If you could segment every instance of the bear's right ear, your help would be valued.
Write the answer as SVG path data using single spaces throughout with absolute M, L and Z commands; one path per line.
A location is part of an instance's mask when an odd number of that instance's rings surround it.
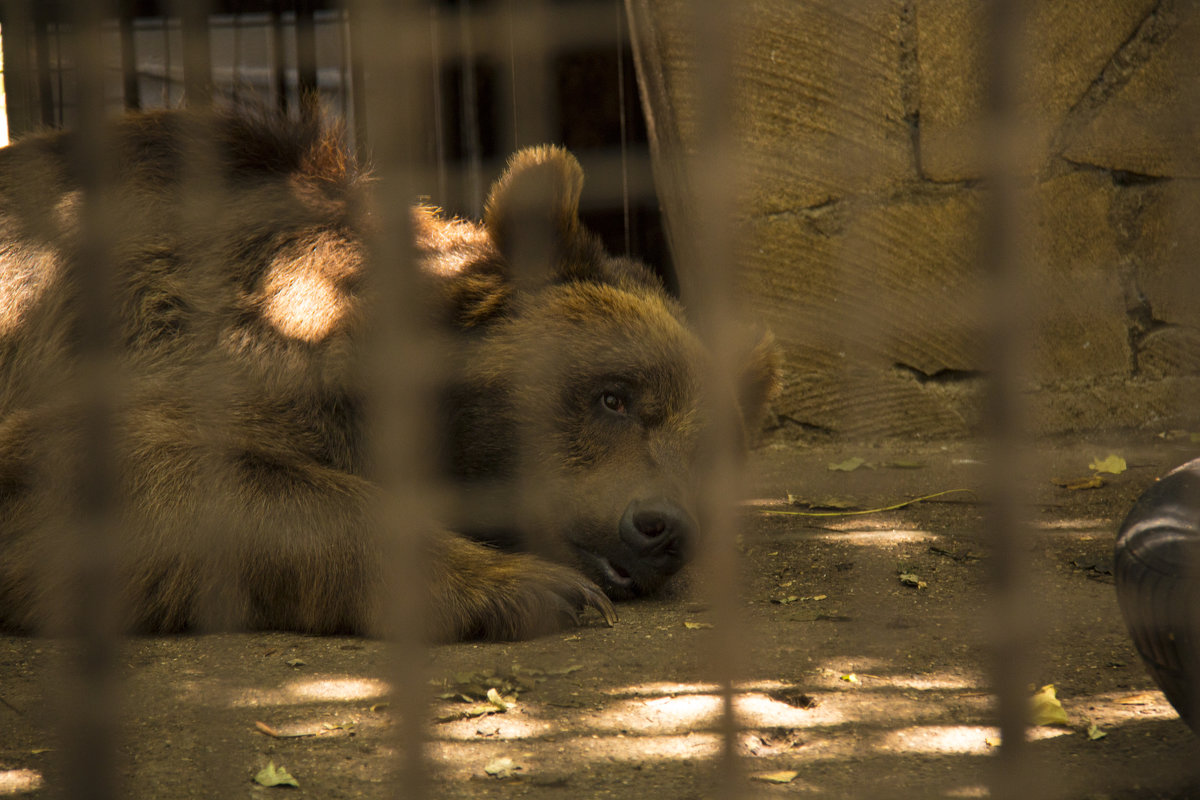
M 552 271 L 577 248 L 590 239 L 578 216 L 579 202 L 583 184 L 583 172 L 575 157 L 560 147 L 544 145 L 520 150 L 511 158 L 506 172 L 493 186 L 486 204 L 484 224 L 497 250 L 516 273 L 513 277 L 519 282 L 547 280 L 551 274 L 533 275 L 534 268 Z

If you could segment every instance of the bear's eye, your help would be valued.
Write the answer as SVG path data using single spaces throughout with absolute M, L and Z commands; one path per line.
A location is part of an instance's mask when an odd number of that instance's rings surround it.
M 627 413 L 627 408 L 625 398 L 616 392 L 608 391 L 601 394 L 600 401 L 602 406 L 609 411 L 618 414 L 623 414 Z

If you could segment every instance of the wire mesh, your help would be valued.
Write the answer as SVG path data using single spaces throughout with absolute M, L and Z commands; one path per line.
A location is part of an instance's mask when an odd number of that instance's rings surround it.
M 117 218 L 133 176 L 156 186 L 178 206 L 170 229 L 146 232 L 139 256 L 166 272 L 179 266 L 164 252 L 172 235 L 187 241 L 191 286 L 180 298 L 211 352 L 244 345 L 239 324 L 272 324 L 281 297 L 307 303 L 322 292 L 357 304 L 348 312 L 363 330 L 326 359 L 287 371 L 319 348 L 320 338 L 293 327 L 289 350 L 272 351 L 270 407 L 254 407 L 260 386 L 225 360 L 204 361 L 178 393 L 200 446 L 188 458 L 197 491 L 185 527 L 200 552 L 194 614 L 182 625 L 231 673 L 248 648 L 301 648 L 300 640 L 258 630 L 249 608 L 296 577 L 326 575 L 337 549 L 370 553 L 347 607 L 369 608 L 370 625 L 265 625 L 380 638 L 339 645 L 368 663 L 339 662 L 308 683 L 292 658 L 283 688 L 235 690 L 197 669 L 175 684 L 196 705 L 223 704 L 267 743 L 254 750 L 256 781 L 262 760 L 288 756 L 319 775 L 321 761 L 292 738 L 352 735 L 342 722 L 295 734 L 244 714 L 310 700 L 331 686 L 363 693 L 356 708 L 371 765 L 355 765 L 364 795 L 440 798 L 496 791 L 526 764 L 525 789 L 550 796 L 764 797 L 786 790 L 873 798 L 907 760 L 925 759 L 905 785 L 938 797 L 1074 797 L 1075 779 L 1043 768 L 1030 738 L 1029 685 L 1036 679 L 1039 629 L 1053 614 L 1038 605 L 1031 557 L 1032 429 L 1041 422 L 1029 386 L 1048 383 L 1034 362 L 1051 300 L 1037 290 L 1058 265 L 1045 263 L 1048 223 L 1034 212 L 1040 187 L 1066 173 L 1100 172 L 1139 213 L 1157 201 L 1160 177 L 1070 161 L 1035 164 L 1044 121 L 1025 116 L 1042 66 L 1029 31 L 1039 16 L 1019 0 L 991 0 L 982 15 L 985 94 L 976 143 L 984 165 L 971 178 L 941 181 L 922 159 L 922 114 L 936 89 L 916 75 L 921 54 L 907 37 L 949 3 L 862 2 L 849 8 L 765 2 L 4 2 L 2 19 L 8 121 L 15 134 L 37 141 L 43 128 L 78 130 L 62 168 L 78 176 L 78 191 L 41 211 L 45 227 L 26 232 L 35 241 L 60 236 L 60 215 L 74 214 L 64 266 L 78 293 L 71 383 L 79 448 L 67 463 L 42 466 L 71 498 L 54 566 L 63 585 L 79 587 L 49 602 L 73 638 L 61 662 L 47 667 L 47 695 L 62 683 L 54 710 L 58 746 L 44 768 L 50 789 L 70 797 L 157 796 L 168 790 L 131 783 L 146 758 L 130 723 L 129 642 L 119 619 L 129 397 L 119 296 L 138 220 Z M 903 420 L 905 407 L 875 384 L 901 391 L 937 391 L 946 372 L 983 394 L 978 420 L 957 420 L 984 461 L 978 541 L 986 543 L 984 619 L 966 624 L 986 663 L 944 704 L 968 710 L 975 744 L 946 752 L 902 748 L 913 730 L 937 738 L 913 708 L 903 722 L 833 702 L 812 720 L 794 721 L 812 708 L 788 690 L 823 679 L 860 682 L 848 668 L 834 678 L 810 642 L 778 638 L 799 665 L 788 680 L 763 681 L 739 506 L 748 482 L 738 388 L 750 361 L 738 304 L 748 262 L 769 275 L 750 304 L 813 374 L 786 370 L 780 427 L 826 446 L 870 434 L 943 436 L 955 411 Z M 537 393 L 565 402 L 589 379 L 585 357 L 610 365 L 596 399 L 611 411 L 628 414 L 635 380 L 620 373 L 626 351 L 694 358 L 664 404 L 694 402 L 688 424 L 675 442 L 654 439 L 619 464 L 622 479 L 654 469 L 654 497 L 636 496 L 618 515 L 623 526 L 637 530 L 635 507 L 676 492 L 700 524 L 692 592 L 669 600 L 704 616 L 705 639 L 646 624 L 647 649 L 679 648 L 685 656 L 574 690 L 590 700 L 530 707 L 494 723 L 518 702 L 517 694 L 555 671 L 515 666 L 500 674 L 493 664 L 519 657 L 560 657 L 574 636 L 599 635 L 607 603 L 583 590 L 555 597 L 564 619 L 583 616 L 585 628 L 511 652 L 508 645 L 429 645 L 430 626 L 462 610 L 433 608 L 445 584 L 468 607 L 503 563 L 514 565 L 498 584 L 519 597 L 504 614 L 537 621 L 536 603 L 519 594 L 544 573 L 521 572 L 530 561 L 451 563 L 455 525 L 474 526 L 501 560 L 503 547 L 570 563 L 555 520 L 586 508 L 609 489 L 590 476 L 566 492 L 547 469 L 557 457 L 588 466 L 596 443 L 565 440 L 586 426 Z M 226 237 L 243 235 L 229 151 L 245 155 L 204 109 L 235 105 L 294 125 L 346 126 L 339 174 L 370 172 L 369 189 L 333 211 L 312 212 L 321 236 L 292 241 L 302 202 L 329 188 L 299 179 L 256 186 L 264 221 L 231 257 Z M 225 489 L 251 428 L 265 440 L 335 374 L 354 384 L 319 412 L 364 417 L 347 436 L 363 461 L 343 470 L 354 483 L 321 483 L 328 474 L 256 462 L 290 488 L 253 497 L 262 531 L 322 515 L 303 504 L 315 494 L 338 495 L 327 516 L 348 535 L 345 548 L 244 536 L 248 514 Z M 979 359 L 968 369 L 940 351 L 914 359 L 899 338 L 919 313 L 895 300 L 907 296 L 885 262 L 896 259 L 894 231 L 930 206 L 968 196 L 964 237 L 979 243 L 946 302 L 928 300 L 926 312 L 978 324 Z M 1142 237 L 1178 238 L 1143 216 L 1121 230 L 1133 379 L 1194 357 L 1191 338 L 1163 356 L 1157 344 L 1191 320 L 1159 320 L 1140 291 L 1155 280 L 1190 295 L 1186 264 L 1166 278 L 1138 261 Z M 172 108 L 192 126 L 173 146 L 171 175 L 141 175 L 103 122 L 129 111 Z M 603 296 L 627 328 L 598 322 L 562 300 L 566 320 L 540 316 L 548 264 L 566 262 L 548 281 L 558 288 L 597 282 L 572 260 L 588 262 L 596 245 L 570 238 L 581 224 L 600 233 L 606 252 Z M 588 180 L 581 198 L 569 168 L 548 157 L 567 178 L 547 191 L 511 180 L 489 188 L 512 152 L 548 141 L 576 148 Z M 270 259 L 230 280 L 228 259 L 291 246 L 298 260 L 325 247 L 353 249 L 354 268 L 317 287 L 274 272 Z M 517 476 L 446 463 L 447 428 L 457 435 L 517 396 L 538 411 L 493 428 L 514 441 L 487 441 L 480 449 Z M 772 32 L 763 18 L 794 24 L 812 12 L 815 74 L 781 76 L 761 66 L 790 55 L 761 46 Z M 668 290 L 654 311 L 704 346 L 638 327 L 640 310 L 613 296 L 644 279 L 626 258 L 643 258 Z M 899 705 L 911 699 L 896 686 L 917 685 L 931 671 L 903 663 L 903 654 L 841 654 L 882 668 L 862 675 Z M 468 362 L 477 342 L 501 338 L 494 316 L 527 314 L 541 329 L 508 341 L 502 378 Z M 785 105 L 759 120 L 748 111 L 746 74 L 763 79 L 775 99 L 801 94 L 816 110 Z M 424 277 L 474 257 L 486 263 L 478 282 L 441 296 Z M 847 29 L 879 33 L 894 47 L 852 62 L 831 50 Z M 40 771 L 5 770 L 18 748 L 0 741 L 0 794 L 42 788 Z M 880 106 L 844 100 L 851 90 L 896 72 Z M 875 528 L 819 527 L 828 541 L 887 536 L 894 517 Z M 814 188 L 753 185 L 796 172 L 795 163 L 812 166 Z M 617 596 L 632 576 L 612 559 L 598 561 Z M 463 696 L 477 704 L 431 723 L 436 702 Z M 806 239 L 770 242 L 774 225 L 801 219 Z M 856 781 L 848 738 L 869 751 L 871 773 Z M 616 639 L 621 670 L 642 665 L 631 654 L 640 640 Z M 1150 20 L 1149 48 L 1185 22 Z M 273 170 L 270 153 L 251 152 L 238 169 Z M 894 150 L 912 151 L 903 179 L 880 178 L 895 168 Z M 448 335 L 437 304 L 453 305 L 459 329 Z M 1184 197 L 1172 226 L 1184 229 L 1195 204 Z M 429 688 L 450 665 L 480 667 Z M 778 249 L 804 240 L 820 252 L 783 254 Z M 0 447 L 19 423 L 0 418 Z M 471 416 L 446 413 L 471 394 Z M 1182 370 L 1177 393 L 1186 401 L 1192 375 Z M 0 504 L 14 481 L 0 469 Z M 842 625 L 836 612 L 803 621 Z M 250 627 L 252 640 L 214 633 Z M 822 277 L 799 273 L 821 258 Z M 825 600 L 791 595 L 780 606 Z M 261 542 L 276 543 L 280 553 L 255 552 Z M 241 744 L 214 746 L 246 757 Z

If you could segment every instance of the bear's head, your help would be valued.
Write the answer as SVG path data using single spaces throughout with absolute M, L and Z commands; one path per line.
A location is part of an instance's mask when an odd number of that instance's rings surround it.
M 747 338 L 740 374 L 733 380 L 716 379 L 709 354 L 688 323 L 682 307 L 664 289 L 660 280 L 637 260 L 611 256 L 580 221 L 578 211 L 584 173 L 574 158 L 561 148 L 541 147 L 518 152 L 488 198 L 484 226 L 496 253 L 505 293 L 504 311 L 488 321 L 468 348 L 465 386 L 454 400 L 452 470 L 466 488 L 454 528 L 478 538 L 532 551 L 579 568 L 618 600 L 654 591 L 681 568 L 695 550 L 702 522 L 697 519 L 698 476 L 710 444 L 711 408 L 736 408 L 739 452 L 757 429 L 778 385 L 779 354 L 769 333 Z M 713 402 L 721 391 L 728 402 Z

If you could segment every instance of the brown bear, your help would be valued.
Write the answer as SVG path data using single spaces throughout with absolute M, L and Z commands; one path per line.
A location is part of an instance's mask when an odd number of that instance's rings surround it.
M 218 627 L 379 634 L 379 589 L 387 580 L 371 520 L 379 494 L 367 475 L 366 416 L 355 354 L 362 345 L 365 244 L 372 231 L 370 174 L 348 154 L 339 127 L 228 110 L 144 112 L 115 121 L 107 135 L 114 162 L 104 212 L 114 223 L 107 252 L 116 273 L 115 318 L 120 399 L 110 416 L 119 520 L 111 551 L 122 625 L 132 631 L 167 632 Z M 416 250 L 436 323 L 454 344 L 454 369 L 440 394 L 439 468 L 462 498 L 442 527 L 424 531 L 428 584 L 425 629 L 436 640 L 528 637 L 569 624 L 588 606 L 615 620 L 611 601 L 653 592 L 680 569 L 696 545 L 694 481 L 705 424 L 706 355 L 679 307 L 642 263 L 609 255 L 577 217 L 583 172 L 563 149 L 543 147 L 519 152 L 492 189 L 482 224 L 449 218 L 421 204 L 413 212 Z M 73 463 L 82 423 L 64 396 L 79 367 L 79 291 L 66 268 L 78 250 L 80 177 L 73 165 L 74 134 L 54 131 L 0 149 L 0 628 L 33 632 L 65 629 L 74 585 L 62 563 Z M 776 385 L 777 356 L 768 335 L 748 350 L 737 398 L 747 427 L 755 427 Z M 543 198 L 539 216 L 550 239 L 535 269 L 512 267 L 525 220 L 518 198 Z M 221 197 L 198 226 L 185 189 L 199 151 L 212 161 L 199 177 Z M 529 486 L 534 502 L 513 501 Z

